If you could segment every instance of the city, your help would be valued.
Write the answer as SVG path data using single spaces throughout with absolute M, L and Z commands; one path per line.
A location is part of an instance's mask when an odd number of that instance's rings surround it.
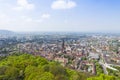
M 120 0 L 0 0 L 0 80 L 120 80 Z
M 115 34 L 110 34 L 94 33 L 88 34 L 90 33 L 42 33 L 36 34 L 31 33 L 21 34 L 19 33 L 15 34 L 11 33 L 10 36 L 2 34 L 0 38 L 0 56 L 2 57 L 11 55 L 17 53 L 24 53 L 31 54 L 35 56 L 40 56 L 45 58 L 50 61 L 55 61 L 60 63 L 63 67 L 67 67 L 74 70 L 81 72 L 89 73 L 93 75 L 99 75 L 102 73 L 108 75 L 115 75 L 118 77 L 120 77 L 120 36 Z M 116 72 L 114 73 L 116 74 L 111 74 L 110 71 Z

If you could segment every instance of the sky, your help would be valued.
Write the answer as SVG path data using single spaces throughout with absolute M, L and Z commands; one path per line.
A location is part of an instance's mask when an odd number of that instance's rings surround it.
M 56 31 L 73 32 L 119 32 L 120 30 L 120 0 L 0 0 L 0 29 L 5 30 L 17 31 L 22 32 L 45 31 L 53 31 L 58 32 Z

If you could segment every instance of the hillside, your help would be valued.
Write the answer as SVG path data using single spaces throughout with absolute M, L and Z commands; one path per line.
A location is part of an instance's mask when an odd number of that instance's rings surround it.
M 115 80 L 115 78 L 111 76 L 107 76 L 103 75 L 99 77 L 94 77 L 89 78 L 87 77 L 91 77 L 90 76 L 84 73 L 82 73 L 66 68 L 63 67 L 58 63 L 51 61 L 53 62 L 48 61 L 45 59 L 41 57 L 37 56 L 35 56 L 27 54 L 21 54 L 23 55 L 15 56 L 17 55 L 10 56 L 5 58 L 0 61 L 0 80 Z

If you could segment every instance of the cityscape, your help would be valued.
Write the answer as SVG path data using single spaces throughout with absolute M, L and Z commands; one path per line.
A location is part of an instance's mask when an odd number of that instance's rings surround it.
M 60 63 L 63 67 L 67 67 L 71 69 L 75 70 L 79 72 L 83 72 L 88 73 L 92 75 L 100 75 L 102 72 L 102 74 L 111 75 L 118 77 L 120 77 L 120 35 L 114 34 L 93 33 L 69 33 L 59 32 L 53 33 L 55 32 L 41 33 L 17 33 L 5 30 L 1 30 L 0 41 L 0 56 L 3 57 L 15 54 L 25 53 L 34 55 L 35 56 L 40 56 L 48 60 L 49 61 L 55 61 Z
M 0 80 L 120 80 L 120 0 L 0 0 Z

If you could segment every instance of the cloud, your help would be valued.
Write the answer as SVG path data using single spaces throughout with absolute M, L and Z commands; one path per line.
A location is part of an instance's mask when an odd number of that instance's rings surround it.
M 33 10 L 35 6 L 33 5 L 35 4 L 30 3 L 26 0 L 17 0 L 17 6 L 14 8 L 12 9 L 17 10 L 21 10 L 25 9 L 29 10 Z
M 57 0 L 53 2 L 51 6 L 52 9 L 70 9 L 76 7 L 77 4 L 73 1 L 71 0 Z
M 43 19 L 47 19 L 50 18 L 50 14 L 42 14 L 41 18 Z
M 0 20 L 2 17 L 2 19 L 7 17 L 8 16 L 4 14 L 0 14 Z

